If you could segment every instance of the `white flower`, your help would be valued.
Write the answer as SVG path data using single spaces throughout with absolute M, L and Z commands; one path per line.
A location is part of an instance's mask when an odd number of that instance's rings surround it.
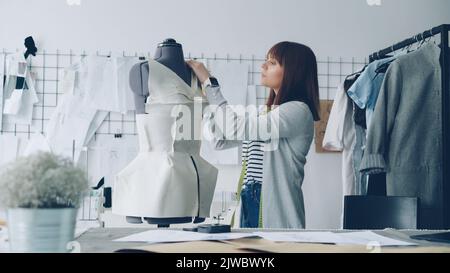
M 70 160 L 45 152 L 40 152 L 27 157 L 19 158 L 14 162 L 4 167 L 0 172 L 0 204 L 9 208 L 78 208 L 82 197 L 84 196 L 88 189 L 88 183 L 84 171 L 74 166 Z

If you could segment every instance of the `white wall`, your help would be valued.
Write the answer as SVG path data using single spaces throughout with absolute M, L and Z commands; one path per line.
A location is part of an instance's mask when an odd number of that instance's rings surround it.
M 273 44 L 282 40 L 291 40 L 309 45 L 320 59 L 325 57 L 364 58 L 374 51 L 388 46 L 400 40 L 437 25 L 450 22 L 450 0 L 382 0 L 381 7 L 369 7 L 364 0 L 222 0 L 161 1 L 137 0 L 81 0 L 81 6 L 68 6 L 64 0 L 0 0 L 0 48 L 13 49 L 22 47 L 25 36 L 33 35 L 40 49 L 53 50 L 85 50 L 89 52 L 101 51 L 153 52 L 159 42 L 168 37 L 172 37 L 183 44 L 185 53 L 225 56 L 225 54 L 262 57 Z M 308 160 L 304 185 L 308 228 L 338 228 L 341 214 L 340 155 L 317 155 L 312 148 Z M 234 190 L 240 167 L 223 167 L 220 174 L 219 188 Z
M 319 56 L 364 56 L 399 39 L 436 25 L 449 21 L 449 10 L 450 4 L 448 0 L 382 0 L 382 7 L 369 7 L 364 0 L 244 0 L 198 0 L 184 1 L 166 0 L 162 1 L 146 0 L 81 0 L 81 6 L 68 6 L 65 0 L 0 0 L 0 7 L 0 40 L 2 47 L 11 48 L 21 47 L 25 36 L 33 33 L 41 48 L 52 49 L 68 49 L 149 51 L 153 52 L 157 43 L 168 37 L 174 37 L 183 43 L 185 49 L 194 53 L 211 53 L 250 54 L 263 55 L 271 45 L 282 40 L 292 40 L 302 42 L 311 46 Z

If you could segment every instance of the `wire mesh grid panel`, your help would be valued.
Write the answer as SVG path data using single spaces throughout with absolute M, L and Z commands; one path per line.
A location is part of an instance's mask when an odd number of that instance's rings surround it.
M 62 101 L 63 90 L 59 87 L 62 80 L 62 73 L 65 68 L 79 61 L 88 54 L 84 51 L 76 53 L 72 51 L 64 52 L 58 50 L 54 52 L 39 51 L 30 61 L 29 65 L 30 71 L 34 74 L 35 86 L 39 101 L 33 108 L 32 125 L 22 125 L 9 123 L 4 118 L 0 134 L 12 134 L 19 137 L 24 137 L 28 139 L 36 132 L 45 134 L 46 127 L 56 107 Z M 347 75 L 352 73 L 366 63 L 366 60 L 344 60 L 340 58 L 328 58 L 318 61 L 318 72 L 320 91 L 320 100 L 333 100 L 337 86 Z M 269 89 L 260 83 L 261 71 L 261 65 L 265 62 L 265 58 L 249 57 L 230 57 L 229 55 L 221 56 L 216 55 L 212 56 L 194 56 L 189 53 L 184 58 L 193 59 L 211 60 L 220 62 L 248 64 L 249 68 L 248 75 L 248 84 L 256 86 L 257 98 L 257 105 L 264 105 L 269 95 Z M 100 135 L 105 137 L 110 134 L 113 138 L 116 134 L 136 136 L 135 113 L 131 112 L 124 114 L 110 112 L 95 134 L 94 140 Z M 102 195 L 100 191 L 92 191 L 81 205 L 79 219 L 88 221 L 98 219 L 98 210 Z M 129 54 L 122 52 L 122 56 L 150 56 L 149 53 L 143 54 L 135 53 Z M 104 53 L 96 52 L 95 55 L 107 58 L 111 53 Z M 3 49 L 3 54 L 10 54 L 13 52 Z
M 6 119 L 2 125 L 1 134 L 13 134 L 19 136 L 25 136 L 29 138 L 35 132 L 45 133 L 45 128 L 63 94 L 60 85 L 62 72 L 64 68 L 78 61 L 82 58 L 88 55 L 84 52 L 80 53 L 74 53 L 71 51 L 63 53 L 59 51 L 50 53 L 43 51 L 30 58 L 29 67 L 30 71 L 33 72 L 36 91 L 39 101 L 33 108 L 33 116 L 31 125 L 24 125 L 9 123 Z M 99 129 L 97 130 L 96 134 L 104 134 L 113 135 L 117 133 L 128 134 L 136 134 L 134 113 L 130 112 L 124 115 L 123 114 L 109 113 Z M 95 55 L 106 57 L 109 55 L 97 53 Z M 3 50 L 4 55 L 12 52 Z
M 64 68 L 78 61 L 85 56 L 87 56 L 87 52 L 75 53 L 73 51 L 65 52 L 58 51 L 52 52 L 42 51 L 31 58 L 29 67 L 31 72 L 35 74 L 35 86 L 39 101 L 33 108 L 33 117 L 31 126 L 9 123 L 6 119 L 3 124 L 0 134 L 11 134 L 29 137 L 35 132 L 45 133 L 46 126 L 53 112 L 61 99 L 62 91 L 60 87 L 61 73 Z M 336 88 L 346 75 L 352 73 L 366 63 L 366 60 L 357 60 L 353 58 L 350 60 L 344 60 L 341 58 L 328 58 L 318 61 L 318 71 L 320 99 L 325 100 L 331 100 L 335 97 Z M 267 99 L 269 94 L 269 89 L 260 84 L 261 70 L 261 66 L 265 60 L 263 58 L 251 57 L 231 57 L 227 55 L 226 57 L 212 56 L 191 56 L 191 54 L 187 54 L 185 59 L 199 59 L 220 61 L 232 63 L 233 62 L 245 63 L 249 64 L 248 84 L 256 86 L 257 93 L 257 105 L 263 105 Z M 117 134 L 132 135 L 136 135 L 135 116 L 135 112 L 129 112 L 125 114 L 110 112 L 96 133 L 96 135 L 113 135 Z M 123 56 L 142 56 L 142 54 L 135 53 L 129 54 L 122 52 Z M 105 57 L 109 56 L 110 54 L 96 52 L 95 55 Z M 12 53 L 3 49 L 3 53 Z

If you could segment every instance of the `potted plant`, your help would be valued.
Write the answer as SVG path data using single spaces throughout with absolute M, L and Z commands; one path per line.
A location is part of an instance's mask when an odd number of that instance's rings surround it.
M 83 196 L 88 191 L 88 183 L 84 171 L 74 166 L 71 160 L 45 152 L 40 152 L 26 157 L 18 158 L 15 162 L 11 163 L 0 170 L 0 204 L 7 209 L 7 221 L 11 251 L 16 252 L 67 252 L 67 243 L 73 240 L 76 223 L 77 212 Z

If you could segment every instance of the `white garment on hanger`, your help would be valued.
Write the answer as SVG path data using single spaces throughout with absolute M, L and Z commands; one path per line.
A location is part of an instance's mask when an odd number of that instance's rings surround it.
M 130 83 L 130 72 L 132 67 L 136 64 L 142 62 L 136 57 L 123 57 L 117 58 L 118 74 L 118 88 L 121 99 L 124 103 L 122 104 L 123 110 L 128 111 L 132 111 L 136 110 L 134 99 L 134 93 L 131 88 Z
M 107 57 L 93 56 L 86 56 L 85 63 L 87 69 L 86 84 L 86 94 L 84 104 L 94 109 L 98 109 L 106 111 L 121 111 L 118 91 L 117 64 L 115 57 L 105 58 Z
M 353 166 L 352 150 L 355 140 L 355 132 L 352 117 L 352 104 L 345 91 L 343 83 L 338 86 L 338 87 L 330 114 L 322 144 L 324 149 L 331 151 L 342 151 L 342 174 L 343 196 L 356 194 L 355 185 L 355 176 Z
M 17 108 L 16 114 L 11 115 L 7 114 L 5 116 L 5 122 L 10 124 L 31 125 L 33 116 L 33 109 L 34 105 L 38 103 L 39 101 L 35 87 L 34 74 L 27 70 L 27 74 L 25 79 L 26 87 L 22 90 L 14 90 L 13 94 L 21 93 L 21 98 L 17 102 L 18 110 Z
M 347 103 L 347 108 L 345 113 L 344 124 L 343 144 L 342 163 L 343 194 L 344 196 L 349 195 L 357 195 L 356 177 L 355 170 L 353 166 L 354 159 L 353 158 L 353 154 L 354 147 L 356 143 L 356 137 L 355 124 L 353 120 L 353 103 L 348 98 Z
M 6 71 L 7 75 L 12 76 L 18 76 L 25 77 L 27 69 L 27 65 L 28 65 L 27 61 L 24 56 L 21 52 L 17 52 L 12 54 L 8 54 L 6 60 Z
M 17 115 L 22 108 L 22 99 L 24 92 L 25 81 L 22 87 L 16 89 L 16 84 L 19 78 L 24 79 L 29 77 L 29 74 L 27 66 L 27 62 L 24 57 L 21 53 L 17 53 L 13 54 L 7 55 L 6 60 L 6 83 L 5 81 L 6 91 L 3 113 L 11 115 Z
M 47 125 L 46 132 L 46 138 L 52 151 L 57 154 L 73 159 L 76 164 L 83 149 L 88 143 L 106 117 L 109 112 L 99 111 L 95 108 L 86 105 L 85 94 L 85 83 L 88 73 L 85 60 L 80 62 L 72 65 L 65 69 L 75 71 L 76 75 L 72 94 L 71 91 L 63 90 L 64 95 L 61 95 L 61 99 Z M 67 83 L 62 86 L 70 87 L 70 79 L 61 79 Z M 70 75 L 71 73 L 65 74 Z
M 343 143 L 345 115 L 347 108 L 347 103 L 348 99 L 345 91 L 342 84 L 338 88 L 333 103 L 329 117 L 325 133 L 322 144 L 323 148 L 330 151 L 343 151 Z
M 201 128 L 202 112 L 197 113 L 194 109 L 194 105 L 199 106 L 204 104 L 201 98 L 201 91 L 196 88 L 193 79 L 189 87 L 174 71 L 149 58 L 149 82 L 150 96 L 147 102 L 146 109 L 147 114 L 136 115 L 136 122 L 139 139 L 139 155 L 117 175 L 113 191 L 112 213 L 128 216 L 153 217 L 161 218 L 170 217 L 208 217 L 213 196 L 218 172 L 216 168 L 200 157 L 200 140 L 196 139 L 183 140 L 179 138 L 180 120 L 172 113 L 184 108 L 190 109 L 190 116 L 185 117 L 191 121 L 197 120 L 182 128 L 191 132 L 190 136 L 200 135 Z
M 9 98 L 5 100 L 3 112 L 5 114 L 3 118 L 5 123 L 13 124 L 30 125 L 32 124 L 33 109 L 33 105 L 39 102 L 35 88 L 34 78 L 34 74 L 31 73 L 27 67 L 27 62 L 21 53 L 16 53 L 14 54 L 7 55 L 5 67 L 7 72 L 4 92 L 4 96 Z M 16 84 L 19 77 L 20 77 L 24 80 L 24 84 L 20 89 L 16 89 Z
M 70 67 L 59 71 L 59 79 L 61 79 L 58 83 L 58 89 L 60 92 L 64 92 L 66 94 L 74 94 L 74 87 L 76 79 L 76 72 L 73 68 L 72 70 Z
M 86 105 L 99 110 L 114 112 L 125 113 L 130 110 L 134 110 L 133 95 L 129 83 L 130 68 L 140 60 L 134 57 L 117 57 L 113 56 L 109 57 L 89 56 L 86 59 L 87 72 L 86 85 L 86 95 L 85 99 Z
M 19 110 L 21 107 L 22 100 L 23 90 L 14 89 L 9 98 L 5 100 L 4 105 L 4 114 L 6 114 L 15 115 L 19 113 Z
M 74 162 L 78 162 L 81 153 L 88 144 L 106 117 L 108 112 L 104 111 L 100 111 L 91 108 L 83 104 L 83 100 L 79 97 L 75 96 L 65 95 L 63 103 L 61 100 L 60 106 L 57 107 L 48 124 L 46 132 L 48 141 L 53 152 L 70 158 L 74 160 Z

